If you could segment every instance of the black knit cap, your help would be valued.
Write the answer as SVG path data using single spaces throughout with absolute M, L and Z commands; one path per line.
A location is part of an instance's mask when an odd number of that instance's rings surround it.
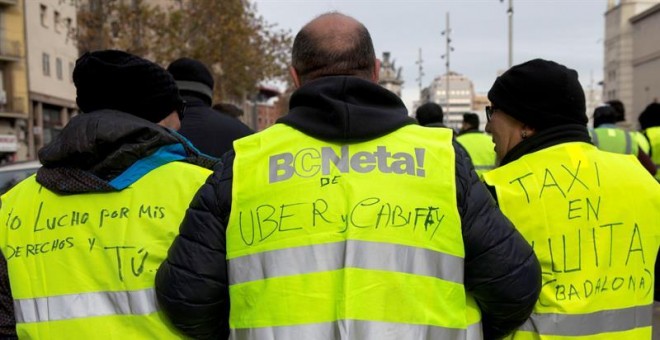
M 428 102 L 417 108 L 416 113 L 416 118 L 421 126 L 425 126 L 429 124 L 436 123 L 443 123 L 443 111 L 440 105 L 436 103 L 432 102 Z
M 85 113 L 103 109 L 113 109 L 131 114 L 153 122 L 157 123 L 182 106 L 183 100 L 180 96 L 175 82 L 171 75 L 162 67 L 150 61 L 122 51 L 114 50 L 101 50 L 103 51 L 87 52 L 77 60 L 73 73 L 73 79 L 77 92 L 76 100 L 79 108 Z
M 180 91 L 189 91 L 202 94 L 208 98 L 210 104 L 213 99 L 214 78 L 208 68 L 200 61 L 193 59 L 184 57 L 174 61 L 168 66 L 167 71 L 170 72 L 176 81 Z
M 586 126 L 588 119 L 586 113 L 585 97 L 583 89 L 578 80 L 578 72 L 555 62 L 541 59 L 536 59 L 514 66 L 498 77 L 488 93 L 488 97 L 494 108 L 498 109 L 524 123 L 538 130 L 543 130 L 551 127 L 569 124 L 577 124 Z

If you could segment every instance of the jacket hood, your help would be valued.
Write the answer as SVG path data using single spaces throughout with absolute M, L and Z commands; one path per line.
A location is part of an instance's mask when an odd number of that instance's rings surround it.
M 407 110 L 400 98 L 388 90 L 372 82 L 352 76 L 329 76 L 314 80 L 302 86 L 293 93 L 290 100 L 290 112 L 285 116 L 281 118 L 276 122 L 291 126 L 313 137 L 325 140 L 346 141 L 366 140 L 384 135 L 405 125 L 416 123 L 415 119 L 408 116 Z
M 37 171 L 37 181 L 49 189 L 62 194 L 88 192 L 118 191 L 126 187 L 154 168 L 171 161 L 182 160 L 205 167 L 211 167 L 218 160 L 200 154 L 186 139 L 176 133 L 156 124 L 124 112 L 109 110 L 101 110 L 76 116 L 66 126 L 58 137 L 39 151 L 39 159 L 44 166 Z M 121 184 L 112 181 L 122 175 Z M 139 162 L 138 170 L 133 166 Z

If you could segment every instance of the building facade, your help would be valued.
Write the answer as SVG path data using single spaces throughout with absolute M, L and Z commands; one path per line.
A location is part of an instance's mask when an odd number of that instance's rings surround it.
M 398 96 L 401 97 L 402 86 L 404 82 L 401 74 L 402 70 L 401 66 L 397 69 L 394 61 L 390 59 L 390 52 L 383 52 L 383 57 L 381 61 L 381 64 L 378 83 L 383 87 L 394 93 Z
M 637 123 L 637 118 L 647 105 L 660 100 L 660 3 L 637 15 L 632 17 L 630 21 L 633 27 L 633 51 L 632 64 L 633 68 L 632 99 L 632 105 L 629 116 Z
M 433 80 L 428 88 L 422 91 L 422 103 L 427 102 L 434 102 L 438 104 L 443 108 L 445 126 L 452 128 L 460 128 L 463 118 L 463 113 L 472 112 L 475 93 L 472 81 L 468 78 L 460 74 L 451 71 L 450 73 L 437 77 Z M 449 87 L 449 91 L 447 93 L 447 87 Z
M 28 102 L 27 71 L 25 55 L 25 28 L 24 21 L 23 0 L 0 0 L 0 164 L 24 160 L 28 157 L 27 135 L 28 129 Z
M 635 92 L 634 85 L 633 58 L 641 52 L 635 52 L 635 46 L 640 47 L 633 42 L 635 37 L 632 18 L 644 12 L 660 2 L 659 0 L 608 0 L 608 7 L 605 17 L 604 60 L 603 101 L 618 99 L 622 101 L 626 108 L 626 119 L 629 124 L 636 125 L 639 113 L 637 109 L 641 104 L 634 103 Z M 636 58 L 636 63 L 643 64 L 648 56 Z M 641 19 L 636 22 L 645 20 Z
M 71 117 L 77 113 L 75 101 L 76 93 L 72 78 L 72 74 L 78 54 L 75 38 L 76 16 L 76 2 L 56 0 L 42 0 L 38 1 L 25 1 L 25 21 L 28 73 L 29 105 L 30 118 L 28 122 L 28 158 L 35 159 L 39 149 L 54 139 Z

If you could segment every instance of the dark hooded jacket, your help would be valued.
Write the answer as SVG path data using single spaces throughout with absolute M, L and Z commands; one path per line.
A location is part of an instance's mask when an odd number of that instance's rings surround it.
M 178 132 L 192 142 L 192 144 L 202 152 L 214 157 L 219 157 L 232 148 L 232 144 L 234 140 L 250 135 L 254 132 L 246 125 L 239 120 L 212 109 L 206 98 L 190 91 L 181 91 L 187 106 L 180 128 Z
M 228 321 L 229 303 L 226 252 L 226 230 L 231 204 L 234 152 L 229 152 L 223 158 L 223 166 L 213 174 L 198 192 L 181 225 L 180 232 L 169 251 L 167 260 L 161 265 L 156 278 L 157 297 L 163 310 L 180 330 L 194 338 L 226 338 L 229 332 Z M 458 209 L 461 219 L 465 249 L 465 287 L 481 307 L 484 335 L 488 338 L 497 338 L 505 335 L 524 322 L 531 312 L 539 294 L 541 281 L 540 267 L 532 249 L 497 207 L 484 185 L 480 183 L 465 152 L 454 141 Z M 317 139 L 345 143 L 367 140 L 389 134 L 406 125 L 415 123 L 399 98 L 376 84 L 355 77 L 331 76 L 312 81 L 299 88 L 293 95 L 290 102 L 290 112 L 278 121 Z
M 115 178 L 122 174 L 136 162 L 157 152 L 162 151 L 161 164 L 150 164 L 151 169 L 168 162 L 178 160 L 208 168 L 212 168 L 219 160 L 201 154 L 192 147 L 186 139 L 174 132 L 158 125 L 133 115 L 117 111 L 102 110 L 76 116 L 66 126 L 55 140 L 40 150 L 39 157 L 43 167 L 39 169 L 36 176 L 37 182 L 52 191 L 63 195 L 120 191 L 141 177 L 140 173 L 131 177 L 132 181 L 125 182 L 121 187 L 110 183 Z M 14 313 L 6 262 L 4 256 L 0 256 L 0 339 L 12 339 L 16 337 Z

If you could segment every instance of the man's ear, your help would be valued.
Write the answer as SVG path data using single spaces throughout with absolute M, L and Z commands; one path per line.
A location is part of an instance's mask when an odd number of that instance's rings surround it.
M 375 67 L 373 72 L 372 79 L 375 83 L 378 83 L 379 79 L 379 75 L 381 66 L 381 62 L 377 57 L 375 60 Z
M 300 79 L 297 73 L 297 72 L 293 66 L 290 66 L 289 68 L 289 72 L 291 76 L 294 83 L 295 88 L 299 88 L 301 84 L 300 81 Z

